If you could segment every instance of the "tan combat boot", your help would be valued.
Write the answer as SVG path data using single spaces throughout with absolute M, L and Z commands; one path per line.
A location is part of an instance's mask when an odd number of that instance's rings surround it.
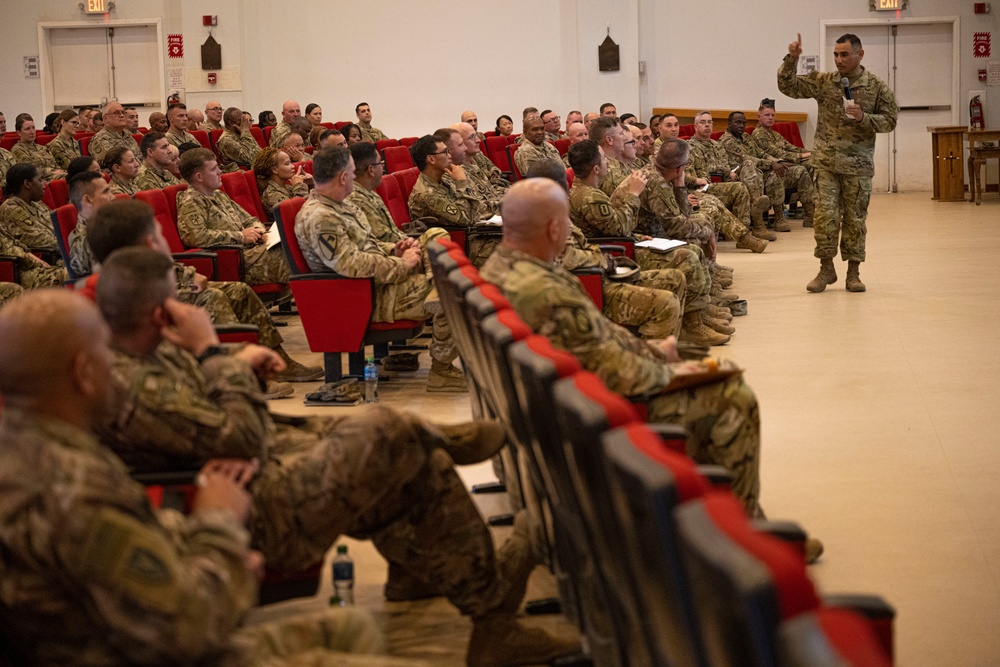
M 722 345 L 730 341 L 730 337 L 716 331 L 704 323 L 700 312 L 695 311 L 684 314 L 680 338 L 695 345 L 704 345 L 709 346 Z
M 774 206 L 774 211 L 775 215 L 774 226 L 775 231 L 782 232 L 791 232 L 791 227 L 786 217 L 783 204 Z
M 274 349 L 286 364 L 286 368 L 282 371 L 274 375 L 272 379 L 278 382 L 310 382 L 322 379 L 325 373 L 323 368 L 318 366 L 305 366 L 291 358 L 281 345 Z
M 847 276 L 845 282 L 846 290 L 850 292 L 866 292 L 866 287 L 859 277 L 860 261 L 849 261 Z
M 776 240 L 776 235 L 768 230 L 764 216 L 771 206 L 771 202 L 767 195 L 762 195 L 752 205 L 750 214 L 752 226 L 751 233 L 758 238 L 770 241 Z
M 749 249 L 755 253 L 762 253 L 767 247 L 769 240 L 763 237 L 756 230 L 753 232 L 748 232 L 743 236 L 737 240 L 736 249 Z M 775 235 L 765 229 L 763 230 L 774 239 Z
M 802 205 L 803 209 L 803 228 L 813 228 L 813 219 L 815 207 L 814 202 L 805 203 L 804 201 Z
M 730 322 L 723 319 L 718 319 L 714 318 L 704 310 L 701 311 L 702 322 L 715 331 L 724 335 L 731 335 L 735 333 L 735 328 L 731 326 Z
M 711 304 L 705 307 L 705 312 L 714 319 L 721 320 L 727 322 L 731 322 L 733 318 L 731 311 L 727 308 Z
M 467 385 L 464 375 L 461 371 L 450 364 L 432 360 L 432 364 L 428 377 L 426 388 L 427 392 L 441 392 L 450 393 L 463 392 L 467 391 Z
M 820 270 L 814 279 L 808 283 L 807 288 L 808 292 L 818 293 L 824 291 L 827 285 L 837 282 L 837 277 L 832 258 L 822 258 Z
M 549 664 L 558 657 L 578 654 L 581 650 L 579 632 L 565 624 L 554 632 L 538 627 L 533 627 L 508 615 L 492 615 L 487 617 L 474 619 L 465 663 L 470 667 L 512 667 L 520 665 Z
M 456 465 L 468 465 L 484 461 L 492 457 L 499 452 L 506 442 L 506 433 L 501 423 L 488 421 L 468 422 L 451 425 L 438 425 L 439 429 L 445 437 L 445 441 L 442 447 L 451 457 Z

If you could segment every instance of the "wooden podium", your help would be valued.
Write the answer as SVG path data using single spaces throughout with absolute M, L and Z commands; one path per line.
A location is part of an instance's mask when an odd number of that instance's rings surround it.
M 932 135 L 933 199 L 940 201 L 964 201 L 964 162 L 963 143 L 964 135 L 969 129 L 965 126 L 939 126 L 926 128 Z

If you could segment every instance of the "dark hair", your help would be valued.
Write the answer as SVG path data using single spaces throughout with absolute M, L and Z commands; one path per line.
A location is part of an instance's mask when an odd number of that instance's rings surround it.
M 70 200 L 78 210 L 82 208 L 82 197 L 90 191 L 90 184 L 98 180 L 104 183 L 104 177 L 100 172 L 86 171 L 73 176 L 68 182 Z
M 423 135 L 410 147 L 409 151 L 416 167 L 422 172 L 426 169 L 426 161 L 428 156 L 437 152 L 437 144 L 442 142 L 436 137 L 432 135 Z
M 368 142 L 358 142 L 349 147 L 352 156 L 355 162 L 355 172 L 360 173 L 377 162 L 379 157 L 378 152 L 374 145 Z
M 663 116 L 659 114 L 655 114 L 649 118 L 649 126 L 652 126 L 656 120 L 662 120 Z
M 313 110 L 320 107 L 321 106 L 315 103 L 311 103 L 306 106 L 305 111 L 306 115 L 310 114 Z
M 609 107 L 615 108 L 616 110 L 616 106 L 613 103 L 607 102 L 601 105 L 599 109 L 599 113 L 603 115 L 604 110 Z
M 125 153 L 133 151 L 130 146 L 118 146 L 112 149 L 106 154 L 101 166 L 110 173 L 113 172 L 113 166 L 120 166 Z
M 668 139 L 663 141 L 654 161 L 655 166 L 662 169 L 675 169 L 685 162 L 689 151 L 689 146 L 687 142 L 680 139 Z
M 625 113 L 620 116 L 619 119 L 623 124 L 626 120 L 630 118 L 634 118 L 632 119 L 638 118 L 633 114 L 629 113 Z
M 265 122 L 271 117 L 274 117 L 274 112 L 271 110 L 264 110 L 258 113 L 258 126 L 263 128 L 269 125 Z
M 35 179 L 39 173 L 38 169 L 34 164 L 28 163 L 16 163 L 7 170 L 4 192 L 7 197 L 18 195 L 23 187 L 25 182 Z
M 679 120 L 677 116 L 673 113 L 669 112 L 664 114 L 661 117 L 661 122 L 666 119 L 670 117 L 672 117 Z
M 236 107 L 228 107 L 223 114 L 223 123 L 225 128 L 236 127 L 240 127 L 242 123 L 242 118 L 243 114 L 242 110 Z
M 26 113 L 19 113 L 15 118 L 15 131 L 19 132 L 22 128 L 24 123 L 29 120 L 34 122 L 33 118 L 30 114 Z
M 728 116 L 728 122 L 731 123 L 736 115 L 743 115 L 745 118 L 745 113 L 741 111 L 732 111 Z
M 182 103 L 173 103 L 168 106 L 167 112 L 169 115 L 169 112 L 176 109 L 187 110 L 187 106 Z
M 775 100 L 770 98 L 765 98 L 761 100 L 759 108 L 768 108 L 775 109 Z
M 178 151 L 181 156 L 190 151 L 199 149 L 208 150 L 203 148 L 201 144 L 197 142 L 185 142 L 178 146 Z
M 47 115 L 45 119 L 45 124 L 43 129 L 50 133 L 55 133 L 53 126 L 54 121 L 59 117 L 60 113 L 58 112 L 54 112 Z
M 217 159 L 215 155 L 211 150 L 203 148 L 199 146 L 195 149 L 187 150 L 182 153 L 180 158 L 179 169 L 181 175 L 184 180 L 189 180 L 210 161 L 213 161 Z
M 348 167 L 352 155 L 350 150 L 343 146 L 323 148 L 313 155 L 313 174 L 316 184 L 323 184 L 331 182 Z
M 543 110 L 540 114 L 540 118 L 544 120 L 544 119 L 547 114 L 554 113 L 551 109 L 545 109 L 547 110 Z
M 350 142 L 350 133 L 353 127 L 358 130 L 359 136 L 361 136 L 360 126 L 354 123 L 350 123 L 340 128 L 340 132 L 344 137 L 346 141 Z
M 300 135 L 308 146 L 309 142 L 309 135 L 312 130 L 312 125 L 308 118 L 300 117 L 292 120 L 289 124 L 291 130 L 290 134 L 294 133 Z
M 150 248 L 129 246 L 121 247 L 110 254 L 102 263 L 101 275 L 96 288 L 98 308 L 114 334 L 125 334 L 135 331 L 154 309 L 164 303 L 171 293 L 171 279 L 168 274 L 174 264 L 171 259 Z M 98 211 L 98 218 L 103 218 L 106 211 L 112 206 L 133 204 L 146 209 L 148 218 L 152 219 L 152 211 L 144 202 L 123 201 L 109 204 Z M 93 245 L 91 237 L 93 230 L 92 225 L 88 232 L 88 241 Z
M 564 190 L 568 191 L 569 187 L 567 173 L 565 167 L 561 161 L 553 159 L 541 159 L 532 164 L 525 175 L 525 178 L 547 178 L 561 185 Z
M 96 260 L 101 263 L 113 252 L 124 247 L 138 245 L 144 237 L 154 233 L 155 221 L 153 209 L 144 201 L 130 200 L 116 200 L 101 207 L 95 215 L 93 220 L 88 221 L 87 241 L 90 245 Z
M 510 116 L 505 114 L 500 116 L 496 119 L 495 126 L 495 130 L 499 135 L 500 131 L 499 128 L 499 124 L 501 119 L 505 119 L 509 121 L 513 126 L 513 122 Z
M 632 124 L 632 126 L 642 130 L 644 130 L 649 128 L 649 126 L 644 123 L 640 122 L 642 121 L 638 121 Z
M 458 131 L 450 128 L 440 128 L 434 132 L 432 136 L 433 136 L 439 141 L 447 145 L 448 142 L 454 134 L 460 134 Z
M 140 143 L 140 148 L 141 156 L 143 160 L 147 157 L 148 152 L 154 148 L 156 143 L 162 139 L 166 138 L 165 132 L 151 131 L 144 135 Z
M 600 116 L 593 120 L 588 132 L 589 138 L 600 144 L 611 129 L 616 128 L 619 124 L 617 117 Z
M 334 128 L 328 128 L 321 134 L 319 138 L 320 142 L 321 142 L 330 136 L 334 134 L 339 134 L 343 136 L 341 132 Z
M 848 33 L 843 35 L 836 40 L 836 43 L 841 43 L 850 42 L 851 46 L 856 50 L 862 48 L 862 43 L 860 39 L 856 34 Z
M 72 159 L 68 164 L 66 179 L 68 180 L 81 173 L 89 171 L 92 164 L 97 163 L 97 160 L 91 156 L 81 156 Z
M 590 139 L 586 139 L 570 146 L 567 154 L 570 165 L 574 172 L 575 176 L 582 178 L 586 177 L 595 165 L 600 165 L 601 155 L 600 147 L 597 142 Z
M 530 114 L 534 113 L 538 113 L 538 108 L 529 106 L 524 108 L 522 112 L 522 121 Z
M 355 110 L 356 115 L 358 114 L 361 107 L 366 106 L 371 106 L 366 102 L 361 102 L 356 105 Z

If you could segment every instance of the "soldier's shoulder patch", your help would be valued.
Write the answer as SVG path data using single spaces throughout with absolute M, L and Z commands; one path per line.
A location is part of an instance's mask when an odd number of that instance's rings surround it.
M 613 214 L 611 206 L 607 203 L 602 201 L 603 202 L 598 202 L 598 212 L 601 217 L 611 217 Z

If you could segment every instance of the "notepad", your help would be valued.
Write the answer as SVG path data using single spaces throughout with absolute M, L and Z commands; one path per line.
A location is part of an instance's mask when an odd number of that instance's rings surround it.
M 501 215 L 495 215 L 485 220 L 478 221 L 476 224 L 479 225 L 483 225 L 502 226 L 503 223 Z
M 656 252 L 665 253 L 679 247 L 687 245 L 687 242 L 679 240 L 659 238 L 654 238 L 649 240 L 636 243 L 634 247 L 641 248 L 645 248 Z

